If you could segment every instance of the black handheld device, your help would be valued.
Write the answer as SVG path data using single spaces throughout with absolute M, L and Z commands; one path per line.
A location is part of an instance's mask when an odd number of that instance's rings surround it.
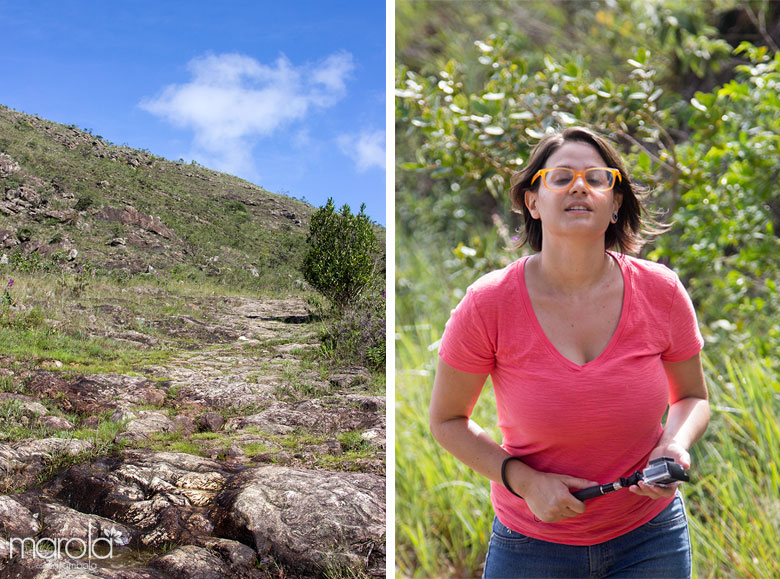
M 622 477 L 617 481 L 576 491 L 572 493 L 577 499 L 582 501 L 599 496 L 636 484 L 641 480 L 648 484 L 663 486 L 678 481 L 686 482 L 690 480 L 688 472 L 679 464 L 669 457 L 660 457 L 650 461 L 647 467 L 641 471 L 637 471 L 628 477 Z

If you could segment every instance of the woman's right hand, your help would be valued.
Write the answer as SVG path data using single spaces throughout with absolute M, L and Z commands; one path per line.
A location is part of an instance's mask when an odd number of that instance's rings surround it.
M 598 483 L 584 479 L 570 476 L 536 471 L 526 479 L 522 495 L 531 511 L 542 523 L 553 523 L 563 519 L 577 516 L 586 510 L 585 503 L 575 498 L 571 491 L 599 485 Z

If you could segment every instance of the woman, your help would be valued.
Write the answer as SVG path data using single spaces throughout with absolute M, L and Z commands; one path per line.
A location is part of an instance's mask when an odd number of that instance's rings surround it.
M 687 522 L 676 486 L 650 486 L 641 481 L 628 489 L 582 502 L 571 491 L 618 480 L 646 467 L 652 458 L 667 456 L 689 469 L 689 449 L 706 429 L 710 414 L 700 358 L 702 341 L 690 299 L 676 275 L 664 266 L 611 251 L 634 252 L 642 245 L 642 206 L 618 153 L 601 137 L 584 128 L 571 128 L 544 138 L 535 148 L 526 167 L 512 178 L 511 195 L 514 207 L 524 212 L 524 242 L 537 252 L 476 281 L 452 314 L 443 335 L 430 409 L 430 426 L 435 439 L 459 460 L 490 479 L 495 518 L 484 571 L 484 577 L 578 577 L 611 576 L 690 577 L 691 561 Z M 489 374 L 492 378 L 503 445 L 499 445 L 469 418 Z

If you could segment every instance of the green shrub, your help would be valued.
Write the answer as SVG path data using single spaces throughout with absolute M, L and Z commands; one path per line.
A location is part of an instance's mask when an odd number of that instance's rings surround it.
M 311 218 L 309 234 L 307 238 L 307 251 L 304 258 L 303 273 L 306 281 L 331 301 L 333 305 L 342 310 L 354 302 L 371 281 L 375 272 L 376 257 L 379 249 L 373 229 L 363 204 L 358 215 L 353 215 L 348 205 L 344 205 L 339 212 L 335 211 L 333 200 L 329 198 L 327 204 L 316 212 Z
M 658 248 L 650 254 L 651 258 L 671 262 L 688 286 L 710 340 L 728 344 L 730 348 L 749 350 L 755 346 L 749 335 L 763 335 L 761 356 L 769 355 L 780 347 L 780 334 L 776 314 L 780 309 L 778 257 L 780 250 L 780 205 L 777 200 L 777 178 L 780 173 L 780 102 L 777 87 L 780 83 L 780 53 L 770 57 L 765 49 L 744 44 L 735 52 L 748 54 L 750 63 L 737 67 L 737 78 L 708 93 L 696 93 L 690 112 L 691 138 L 676 148 L 678 163 L 686 169 L 680 181 L 682 195 L 673 213 L 675 227 L 671 233 L 659 239 Z
M 9 257 L 9 270 L 25 273 L 36 273 L 48 271 L 53 271 L 56 269 L 53 263 L 45 258 L 38 252 L 26 253 L 13 253 Z

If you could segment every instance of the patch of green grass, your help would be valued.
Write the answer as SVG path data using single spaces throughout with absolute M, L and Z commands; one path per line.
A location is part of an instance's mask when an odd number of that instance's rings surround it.
M 324 579 L 370 579 L 372 576 L 362 563 L 341 563 L 335 560 L 331 560 L 321 572 Z
M 439 338 L 432 326 L 421 324 L 401 332 L 395 344 L 400 366 L 396 373 L 396 462 L 396 560 L 401 575 L 407 577 L 460 576 L 478 576 L 486 551 L 493 515 L 490 503 L 488 482 L 448 454 L 433 441 L 428 428 L 427 407 L 434 374 L 433 357 L 427 348 Z M 496 430 L 491 405 L 492 390 L 486 387 L 474 411 L 473 419 L 496 438 Z
M 769 362 L 748 356 L 744 359 L 735 360 L 724 354 L 715 365 L 712 357 L 704 357 L 711 399 L 712 419 L 706 435 L 694 448 L 693 457 L 695 484 L 684 485 L 691 520 L 694 561 L 699 577 L 780 577 L 780 383 Z
M 386 395 L 386 374 L 383 373 L 371 372 L 371 378 L 369 382 L 365 387 L 368 394 L 376 396 L 382 396 Z
M 213 432 L 202 432 L 200 433 L 195 433 L 191 435 L 191 440 L 218 440 L 226 437 L 225 433 Z
M 37 421 L 37 416 L 27 409 L 25 407 L 23 402 L 19 400 L 9 400 L 0 402 L 0 440 L 13 441 L 17 441 L 30 438 L 43 437 L 49 434 L 48 429 Z
M 365 472 L 365 460 L 371 458 L 363 453 L 359 453 L 351 451 L 338 455 L 327 454 L 317 457 L 316 466 L 327 470 L 361 472 Z
M 337 436 L 338 439 L 344 452 L 350 452 L 361 453 L 366 452 L 371 449 L 371 444 L 367 440 L 363 438 L 359 430 L 354 430 L 342 433 Z
M 0 375 L 0 392 L 18 394 L 24 394 L 26 391 L 25 385 L 12 375 Z
M 5 354 L 21 360 L 58 360 L 66 366 L 65 370 L 75 370 L 82 374 L 101 373 L 127 373 L 137 366 L 147 364 L 160 364 L 172 356 L 172 352 L 129 349 L 124 345 L 111 340 L 80 335 L 67 335 L 45 324 L 32 327 L 0 327 L 0 348 Z
M 331 387 L 329 383 L 316 380 L 311 378 L 309 369 L 296 362 L 286 362 L 281 372 L 281 378 L 284 383 L 274 386 L 274 394 L 277 399 L 285 401 L 296 401 L 305 399 L 318 398 L 325 396 L 331 393 Z
M 181 431 L 173 431 L 171 432 L 158 432 L 152 433 L 146 438 L 128 443 L 124 443 L 136 448 L 143 448 L 155 451 L 168 452 L 179 452 L 203 456 L 203 447 L 197 443 L 197 439 L 192 436 L 185 436 Z M 229 440 L 226 447 L 229 447 Z
M 322 445 L 327 439 L 325 436 L 311 433 L 301 428 L 297 428 L 291 433 L 283 435 L 271 434 L 267 435 L 268 442 L 279 444 L 285 449 L 294 452 L 299 451 L 308 445 Z
M 271 452 L 278 450 L 270 444 L 263 442 L 253 442 L 247 444 L 242 447 L 245 454 L 249 458 L 256 456 L 260 454 Z
M 182 385 L 180 384 L 176 384 L 168 387 L 166 394 L 166 400 L 171 401 L 176 400 L 181 389 Z
M 191 313 L 185 290 L 180 288 L 180 294 L 168 295 L 148 284 L 142 285 L 136 279 L 130 291 L 121 283 L 108 277 L 91 277 L 83 272 L 78 274 L 56 274 L 44 272 L 27 273 L 11 270 L 5 274 L 14 277 L 13 299 L 17 307 L 0 307 L 0 351 L 14 360 L 22 361 L 28 367 L 43 360 L 57 360 L 65 365 L 60 371 L 72 371 L 84 374 L 109 372 L 132 373 L 135 368 L 145 365 L 161 365 L 178 353 L 178 348 L 146 348 L 100 336 L 112 332 L 120 332 L 136 323 L 133 329 L 165 343 L 165 335 L 148 323 L 137 324 L 138 320 L 164 320 L 174 311 Z M 72 280 L 80 279 L 83 284 L 76 297 L 72 292 Z M 90 316 L 73 313 L 88 309 Z
M 61 430 L 48 426 L 41 420 L 42 416 L 38 414 L 38 410 L 21 400 L 10 400 L 0 401 L 0 440 L 9 441 L 17 441 L 36 438 L 56 437 L 61 438 L 73 438 L 72 432 L 67 430 Z M 45 401 L 44 407 L 51 405 L 50 401 Z M 47 408 L 47 413 L 51 415 L 51 408 Z
M 108 446 L 113 444 L 115 438 L 123 429 L 123 423 L 113 421 L 104 416 L 100 419 L 96 428 L 79 428 L 70 433 L 70 436 L 75 439 L 91 441 L 97 445 Z
M 167 450 L 174 452 L 185 453 L 195 455 L 202 455 L 201 447 L 195 443 L 191 441 L 187 440 L 181 440 L 171 443 Z

